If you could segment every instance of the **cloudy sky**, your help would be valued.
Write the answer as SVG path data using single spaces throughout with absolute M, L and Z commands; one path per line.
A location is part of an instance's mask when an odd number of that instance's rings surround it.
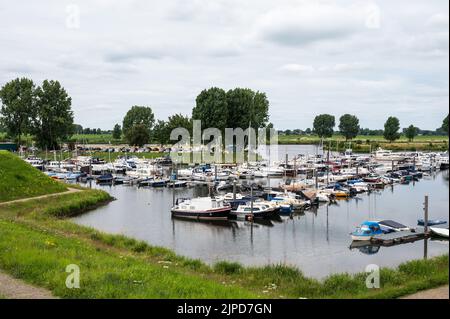
M 310 127 L 314 116 L 320 113 L 330 113 L 338 116 L 344 113 L 352 113 L 358 116 L 363 127 L 381 128 L 388 115 L 399 116 L 402 126 L 414 124 L 424 129 L 436 129 L 448 112 L 449 94 L 449 4 L 448 0 L 354 0 L 276 0 L 163 0 L 74 0 L 70 1 L 54 0 L 0 0 L 0 85 L 16 77 L 27 76 L 39 83 L 44 79 L 58 79 L 72 97 L 76 122 L 86 127 L 109 129 L 116 123 L 121 123 L 123 116 L 132 105 L 150 105 L 158 119 L 165 119 L 174 112 L 190 115 L 196 96 L 202 89 L 214 86 L 225 88 L 245 87 L 266 92 L 270 101 L 270 120 L 280 129 Z

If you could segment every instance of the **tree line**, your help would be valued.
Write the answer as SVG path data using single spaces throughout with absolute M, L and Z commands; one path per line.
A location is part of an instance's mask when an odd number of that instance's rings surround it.
M 269 102 L 265 93 L 245 88 L 237 88 L 226 91 L 220 88 L 213 87 L 204 90 L 197 96 L 195 106 L 193 107 L 191 117 L 180 114 L 176 114 L 169 116 L 167 120 L 156 120 L 151 107 L 147 106 L 134 106 L 128 111 L 123 120 L 122 127 L 117 123 L 113 130 L 113 137 L 116 138 L 123 136 L 126 142 L 131 145 L 141 146 L 152 141 L 161 144 L 166 144 L 170 142 L 170 134 L 173 129 L 178 128 L 184 128 L 192 133 L 193 120 L 201 120 L 202 126 L 204 128 L 214 127 L 219 129 L 223 132 L 225 128 L 245 128 L 252 127 L 256 129 L 272 125 L 268 124 L 269 116 Z
M 400 130 L 400 122 L 397 117 L 391 116 L 387 119 L 384 125 L 384 130 L 375 130 L 361 129 L 358 118 L 354 115 L 349 114 L 345 114 L 340 117 L 338 126 L 339 130 L 338 133 L 345 137 L 346 141 L 354 139 L 358 134 L 365 135 L 381 135 L 391 143 L 399 139 L 401 135 Z M 334 129 L 336 125 L 335 116 L 328 114 L 323 114 L 316 116 L 314 120 L 312 133 L 317 134 L 322 139 L 332 137 L 335 132 Z M 411 124 L 402 130 L 402 133 L 407 137 L 409 141 L 413 141 L 416 136 L 423 131 Z M 435 131 L 441 134 L 449 135 L 448 122 L 448 115 L 443 121 L 441 127 Z
M 173 129 L 180 127 L 192 132 L 193 120 L 201 120 L 203 128 L 214 127 L 223 131 L 226 128 L 273 128 L 273 124 L 269 123 L 269 102 L 265 93 L 245 88 L 236 88 L 227 91 L 221 88 L 213 87 L 201 91 L 197 97 L 190 117 L 180 114 L 169 116 L 167 120 L 156 120 L 152 108 L 148 106 L 133 106 L 126 114 L 121 124 L 116 123 L 112 130 L 104 131 L 100 129 L 83 128 L 80 124 L 73 124 L 72 100 L 58 81 L 50 80 L 45 80 L 40 86 L 36 86 L 32 80 L 25 78 L 18 78 L 5 84 L 0 90 L 0 99 L 2 103 L 0 111 L 0 131 L 4 131 L 20 144 L 22 135 L 31 134 L 40 148 L 55 149 L 73 134 L 111 134 L 114 139 L 118 140 L 123 139 L 130 145 L 139 146 L 152 142 L 162 144 L 170 143 L 170 134 Z M 389 117 L 384 126 L 384 130 L 372 130 L 360 128 L 359 120 L 355 115 L 345 114 L 340 117 L 337 131 L 345 137 L 347 141 L 354 139 L 358 134 L 365 135 L 383 135 L 386 140 L 393 142 L 400 137 L 400 121 L 395 117 Z M 321 114 L 315 117 L 312 129 L 300 130 L 285 130 L 284 134 L 316 134 L 322 139 L 332 137 L 335 132 L 336 120 L 334 116 L 329 114 Z M 411 141 L 422 131 L 413 125 L 403 128 L 403 132 Z M 448 114 L 438 131 L 448 134 Z

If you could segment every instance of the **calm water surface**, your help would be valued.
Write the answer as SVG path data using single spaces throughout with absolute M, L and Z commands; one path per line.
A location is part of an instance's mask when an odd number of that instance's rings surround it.
M 425 194 L 430 196 L 430 218 L 449 220 L 449 191 L 448 170 L 409 185 L 397 185 L 379 192 L 364 194 L 347 201 L 340 201 L 334 205 L 322 205 L 315 211 L 308 211 L 292 218 L 284 217 L 279 220 L 252 225 L 246 222 L 230 222 L 212 223 L 180 220 L 172 218 L 170 212 L 173 195 L 173 189 L 156 189 L 125 186 L 95 186 L 107 191 L 118 200 L 73 220 L 78 223 L 111 233 L 123 234 L 147 242 L 152 245 L 162 246 L 172 249 L 178 254 L 200 259 L 211 264 L 220 260 L 237 261 L 246 265 L 260 265 L 282 263 L 297 266 L 307 275 L 320 278 L 332 273 L 349 272 L 362 272 L 368 264 L 376 264 L 380 266 L 395 266 L 405 261 L 424 257 L 424 241 L 390 247 L 382 247 L 370 252 L 364 249 L 350 249 L 351 240 L 349 234 L 354 228 L 365 220 L 384 219 L 392 219 L 411 226 L 416 225 L 417 219 L 423 217 L 423 203 Z M 427 256 L 431 257 L 449 252 L 448 241 L 427 240 Z M 176 189 L 176 197 L 185 197 L 207 195 L 207 190 L 203 188 Z

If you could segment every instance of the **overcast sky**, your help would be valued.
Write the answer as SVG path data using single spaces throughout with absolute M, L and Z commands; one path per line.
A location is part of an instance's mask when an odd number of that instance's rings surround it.
M 244 87 L 266 92 L 270 101 L 270 119 L 278 129 L 311 127 L 314 116 L 320 113 L 330 113 L 339 116 L 345 113 L 358 115 L 362 127 L 381 128 L 389 115 L 399 116 L 402 128 L 412 123 L 424 129 L 436 129 L 448 113 L 449 93 L 449 0 L 320 1 L 275 0 L 164 0 L 82 0 L 63 1 L 59 0 L 0 0 L 0 84 L 21 76 L 31 77 L 37 84 L 46 79 L 59 80 L 72 97 L 76 122 L 84 126 L 111 129 L 114 123 L 121 123 L 126 111 L 133 105 L 150 105 L 159 120 L 175 113 L 190 115 L 197 95 L 202 89 L 214 86 L 225 88 Z

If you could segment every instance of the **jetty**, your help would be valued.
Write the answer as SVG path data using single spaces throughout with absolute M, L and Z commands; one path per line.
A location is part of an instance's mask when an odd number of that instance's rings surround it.
M 430 234 L 421 230 L 411 230 L 409 231 L 402 231 L 376 235 L 371 238 L 371 243 L 374 244 L 387 247 L 405 243 L 409 243 L 428 238 L 430 237 Z

